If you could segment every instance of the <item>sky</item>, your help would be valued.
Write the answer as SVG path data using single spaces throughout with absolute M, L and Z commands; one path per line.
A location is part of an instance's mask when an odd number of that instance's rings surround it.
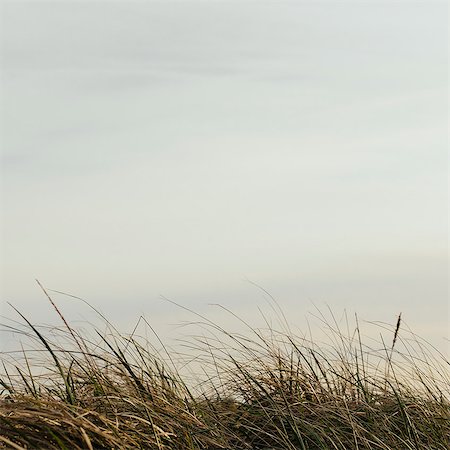
M 120 326 L 129 327 L 142 312 L 161 328 L 183 317 L 164 297 L 203 313 L 217 302 L 246 317 L 255 317 L 266 296 L 256 284 L 271 293 L 295 325 L 315 306 L 327 305 L 339 314 L 344 309 L 367 320 L 395 322 L 399 311 L 412 328 L 439 345 L 448 336 L 449 316 L 448 289 L 448 31 L 446 2 L 320 1 L 183 1 L 52 1 L 2 1 L 1 6 L 1 315 L 14 317 L 9 301 L 35 321 L 58 321 L 34 279 L 47 287 L 84 298 Z M 89 310 L 75 300 L 54 293 L 57 302 L 70 318 L 90 320 Z

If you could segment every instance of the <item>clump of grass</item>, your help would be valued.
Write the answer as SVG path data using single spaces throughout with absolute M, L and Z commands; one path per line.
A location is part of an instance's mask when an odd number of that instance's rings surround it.
M 450 445 L 450 403 L 449 362 L 442 354 L 403 327 L 400 315 L 395 326 L 379 325 L 384 333 L 391 332 L 391 340 L 386 344 L 382 338 L 368 346 L 363 340 L 358 319 L 351 331 L 342 332 L 338 322 L 332 314 L 319 316 L 330 338 L 329 344 L 318 344 L 294 334 L 285 322 L 280 332 L 270 325 L 263 329 L 255 329 L 243 322 L 243 334 L 231 333 L 201 315 L 195 324 L 202 333 L 183 341 L 184 354 L 169 352 L 155 336 L 155 346 L 133 333 L 128 336 L 121 334 L 105 319 L 107 332 L 96 331 L 92 337 L 72 327 L 66 320 L 52 299 L 48 296 L 64 325 L 56 329 L 39 328 L 17 311 L 22 322 L 10 327 L 34 343 L 34 348 L 2 356 L 0 408 L 0 448 L 25 449 L 154 449 L 180 450 L 257 449 L 264 450 L 335 449 L 448 449 Z M 195 382 L 190 376 L 186 366 L 197 372 Z

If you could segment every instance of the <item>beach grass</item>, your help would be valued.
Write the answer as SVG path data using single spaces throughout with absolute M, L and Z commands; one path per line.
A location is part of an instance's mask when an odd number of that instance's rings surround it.
M 187 336 L 176 351 L 168 349 L 155 333 L 152 339 L 142 337 L 136 330 L 128 335 L 121 333 L 101 314 L 104 325 L 88 333 L 71 325 L 48 294 L 49 301 L 61 320 L 61 327 L 36 326 L 21 312 L 16 310 L 18 322 L 2 327 L 19 335 L 18 341 L 29 343 L 18 352 L 3 352 L 0 373 L 0 448 L 21 449 L 133 449 L 184 450 L 253 449 L 268 450 L 327 449 L 450 449 L 450 362 L 442 353 L 407 329 L 400 315 L 390 324 L 379 324 L 379 339 L 364 339 L 359 318 L 354 318 L 343 327 L 330 311 L 319 316 L 329 343 L 315 343 L 312 339 L 294 334 L 282 314 L 277 329 L 268 319 L 265 328 L 254 328 L 240 319 L 243 333 L 233 333 L 203 316 L 196 315 L 192 325 L 197 331 Z M 152 331 L 151 326 L 142 319 L 140 324 Z M 224 313 L 234 315 L 223 307 Z

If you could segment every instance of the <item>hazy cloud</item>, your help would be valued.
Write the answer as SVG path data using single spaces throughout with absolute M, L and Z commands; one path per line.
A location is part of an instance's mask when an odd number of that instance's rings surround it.
M 415 322 L 441 330 L 446 326 L 447 299 L 446 250 L 447 228 L 447 38 L 446 5 L 436 2 L 272 2 L 2 2 L 2 171 L 3 299 L 22 303 L 38 314 L 34 276 L 53 287 L 89 297 L 94 302 L 105 305 L 122 320 L 134 321 L 135 311 L 160 294 L 175 295 L 181 301 L 202 303 L 212 296 L 234 302 L 245 291 L 250 303 L 256 299 L 242 288 L 242 278 L 251 278 L 295 306 L 300 296 L 327 301 L 338 308 L 347 307 L 372 314 L 378 301 L 384 315 L 408 308 Z M 129 319 L 122 315 L 124 296 L 128 305 Z

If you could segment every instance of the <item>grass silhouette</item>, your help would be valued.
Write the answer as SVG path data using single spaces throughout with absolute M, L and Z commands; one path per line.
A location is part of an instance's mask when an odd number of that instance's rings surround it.
M 186 338 L 182 345 L 183 353 L 171 352 L 155 334 L 156 345 L 134 333 L 123 335 L 102 315 L 106 331 L 94 330 L 92 336 L 71 326 L 46 290 L 42 287 L 62 321 L 61 329 L 34 325 L 22 312 L 17 311 L 20 321 L 4 327 L 31 343 L 31 348 L 2 354 L 0 409 L 0 448 L 23 449 L 178 449 L 232 450 L 257 449 L 263 450 L 332 449 L 450 449 L 450 397 L 449 362 L 446 357 L 406 328 L 399 316 L 395 325 L 378 324 L 380 331 L 392 335 L 388 343 L 382 338 L 368 345 L 363 337 L 358 319 L 344 333 L 331 312 L 319 316 L 330 342 L 321 345 L 292 333 L 282 312 L 278 311 L 281 331 L 268 322 L 266 328 L 256 329 L 235 316 L 244 331 L 240 334 L 232 333 L 198 313 L 195 322 L 197 334 Z M 142 319 L 151 332 L 151 326 Z

